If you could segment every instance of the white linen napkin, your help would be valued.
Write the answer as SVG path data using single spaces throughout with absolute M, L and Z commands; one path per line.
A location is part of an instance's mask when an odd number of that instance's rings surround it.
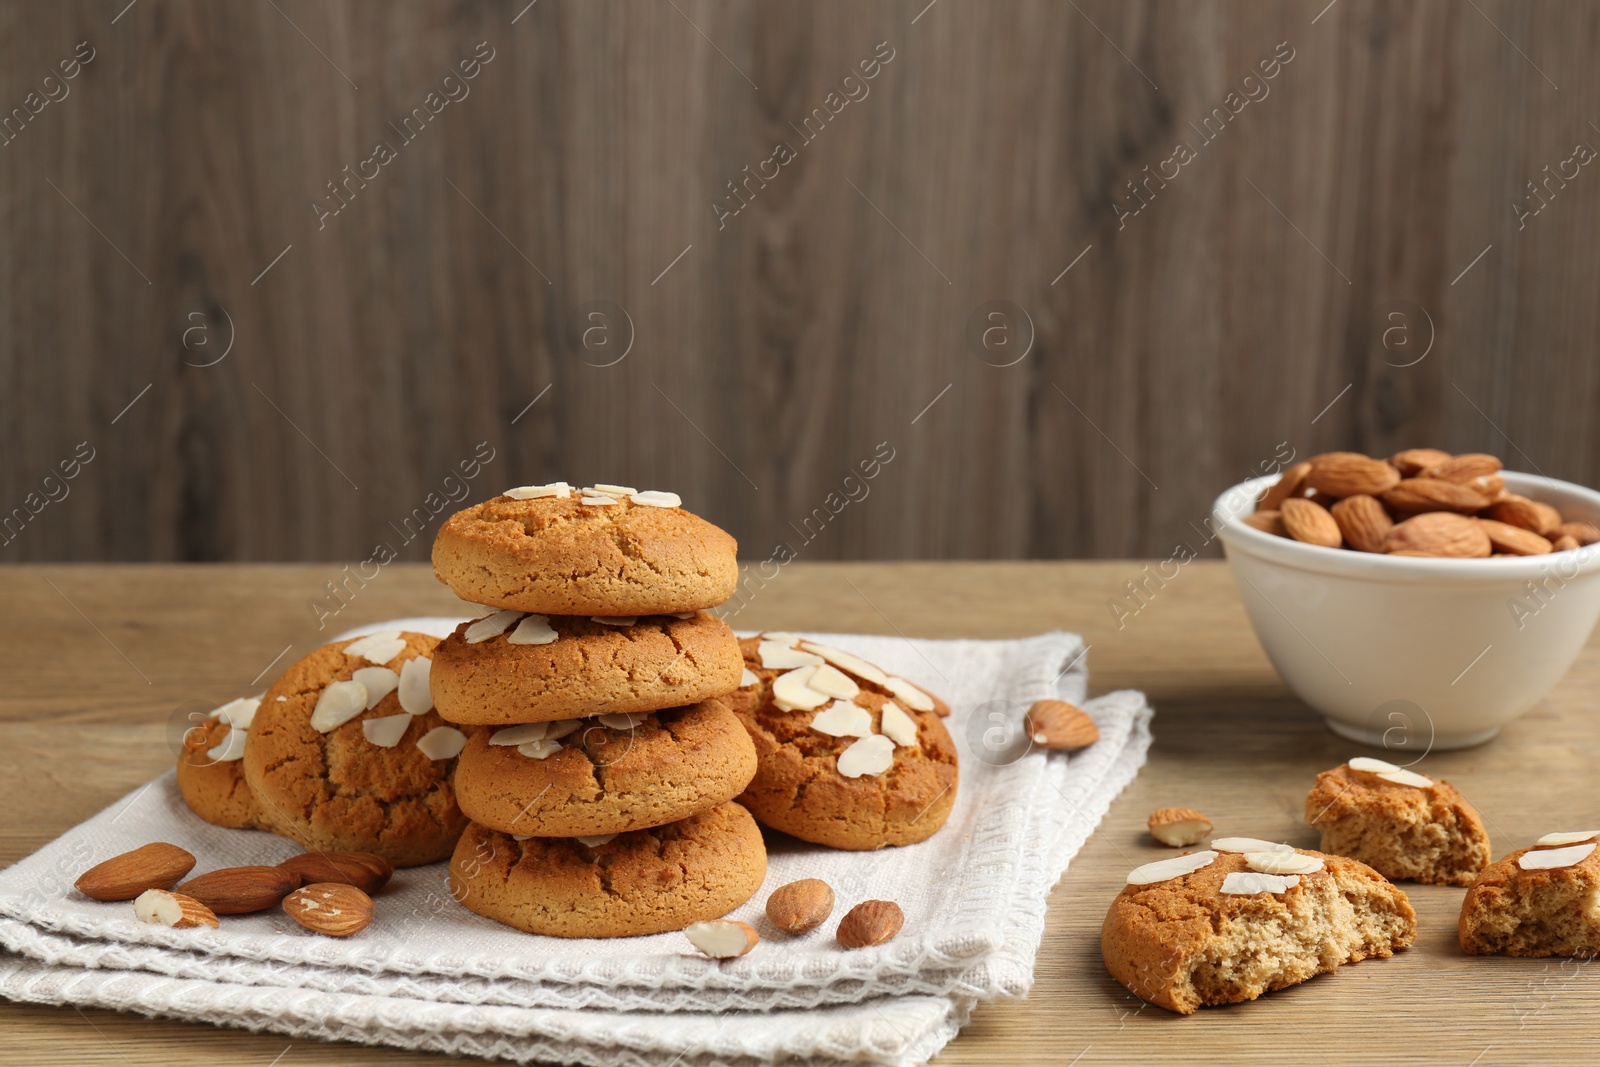
M 947 722 L 962 757 L 957 801 L 946 826 L 925 843 L 870 853 L 839 852 L 769 834 L 769 869 L 764 889 L 731 915 L 755 925 L 764 941 L 745 958 L 717 962 L 695 955 L 680 934 L 605 940 L 568 940 L 523 934 L 469 913 L 448 897 L 444 864 L 399 871 L 380 897 L 374 925 L 348 941 L 310 935 L 276 911 L 227 918 L 219 930 L 176 930 L 136 922 L 130 905 L 89 902 L 70 887 L 82 869 L 150 840 L 172 841 L 196 853 L 199 869 L 278 861 L 300 849 L 268 834 L 215 828 L 187 812 L 169 772 L 0 874 L 0 997 L 39 1003 L 92 1005 L 273 1031 L 527 1062 L 712 1065 L 834 1060 L 896 1064 L 923 1063 L 952 1038 L 978 1000 L 1024 994 L 1030 988 L 1049 889 L 1146 756 L 1151 712 L 1140 693 L 1118 692 L 1085 703 L 1084 645 L 1074 634 L 1054 633 L 1014 641 L 930 641 L 846 635 L 815 635 L 944 696 L 954 710 Z M 836 918 L 863 898 L 895 899 L 907 915 L 903 933 L 879 948 L 843 951 L 831 937 L 832 923 L 804 938 L 781 934 L 763 916 L 769 890 L 804 876 L 822 878 L 836 890 Z M 1010 738 L 1020 708 L 1052 695 L 1084 705 L 1100 727 L 1101 741 L 1072 757 L 1033 750 Z M 447 632 L 456 619 L 408 619 L 362 628 Z

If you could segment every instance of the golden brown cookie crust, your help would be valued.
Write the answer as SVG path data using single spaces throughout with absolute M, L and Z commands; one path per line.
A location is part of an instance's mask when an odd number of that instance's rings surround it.
M 1600 955 L 1600 916 L 1592 906 L 1600 883 L 1600 846 L 1572 866 L 1548 869 L 1522 870 L 1516 862 L 1533 848 L 1517 850 L 1481 870 L 1462 902 L 1457 934 L 1463 951 L 1472 954 L 1498 954 L 1523 957 L 1560 956 L 1590 958 Z
M 747 667 L 759 681 L 724 698 L 750 733 L 758 758 L 758 771 L 740 800 L 763 824 L 807 841 L 847 850 L 868 850 L 923 841 L 942 827 L 953 807 L 958 786 L 958 760 L 955 746 L 938 713 L 901 708 L 918 727 L 918 748 L 895 747 L 893 765 L 884 774 L 848 778 L 837 772 L 837 757 L 858 738 L 830 736 L 810 728 L 817 710 L 783 711 L 772 702 L 772 681 L 785 671 L 760 667 L 756 638 L 741 640 Z M 861 690 L 854 702 L 870 711 L 874 732 L 882 733 L 881 712 L 891 696 L 858 678 Z
M 541 760 L 519 754 L 515 747 L 490 745 L 493 728 L 474 736 L 459 757 L 454 782 L 460 809 L 476 824 L 507 833 L 545 837 L 595 836 L 637 830 L 678 821 L 733 799 L 744 789 L 756 772 L 755 747 L 737 717 L 719 700 L 709 700 L 691 707 L 669 709 L 652 714 L 632 730 L 610 729 L 596 720 L 561 739 L 562 750 Z
M 213 824 L 229 828 L 250 829 L 262 828 L 259 806 L 244 776 L 242 760 L 217 761 L 206 754 L 222 742 L 231 729 L 228 723 L 219 718 L 211 718 L 185 732 L 176 768 L 177 784 L 185 803 L 196 815 Z
M 621 627 L 595 622 L 590 616 L 546 616 L 549 626 L 561 636 L 544 645 L 510 643 L 507 639 L 516 627 L 477 643 L 468 643 L 464 637 L 470 623 L 463 623 L 435 649 L 430 677 L 433 696 L 441 714 L 450 722 L 500 724 L 541 722 L 606 713 L 635 713 L 682 706 L 732 692 L 739 684 L 743 663 L 738 642 L 727 622 L 701 610 L 686 620 L 669 615 L 641 616 L 634 625 Z
M 766 854 L 759 827 L 739 804 L 726 803 L 679 822 L 624 834 L 592 849 L 573 838 L 531 838 L 524 841 L 473 824 L 461 838 L 450 864 L 450 886 L 457 900 L 476 913 L 526 932 L 564 937 L 623 937 L 679 930 L 690 923 L 721 917 L 751 898 L 761 886 L 766 870 Z
M 1321 851 L 1358 858 L 1389 879 L 1468 886 L 1492 857 L 1488 832 L 1476 809 L 1447 781 L 1435 779 L 1432 787 L 1422 788 L 1396 784 L 1344 764 L 1320 774 L 1305 803 L 1305 821 L 1322 833 Z
M 1113 901 L 1102 926 L 1102 957 L 1110 975 L 1140 998 L 1172 1011 L 1188 1015 L 1202 1006 L 1242 1002 L 1366 958 L 1385 958 L 1415 942 L 1415 913 L 1405 894 L 1363 863 L 1340 856 L 1323 855 L 1324 869 L 1301 877 L 1300 884 L 1281 894 L 1224 895 L 1219 890 L 1228 873 L 1250 870 L 1243 855 L 1223 852 L 1208 866 L 1184 876 L 1146 885 L 1127 885 Z M 1310 850 L 1296 850 L 1307 856 L 1322 855 Z
M 323 646 L 286 670 L 264 695 L 248 734 L 243 762 L 245 776 L 260 803 L 263 826 L 314 851 L 373 851 L 400 867 L 435 862 L 449 856 L 467 821 L 457 806 L 450 778 L 456 760 L 432 760 L 417 748 L 416 741 L 435 727 L 446 725 L 435 709 L 413 717 L 399 743 L 383 749 L 366 741 L 361 722 L 402 713 L 397 689 L 372 708 L 324 735 L 308 723 L 321 692 L 330 682 L 349 680 L 356 669 L 377 665 L 342 651 L 350 640 Z M 405 660 L 430 655 L 438 639 L 420 633 L 401 633 L 406 648 L 385 665 L 398 672 Z M 477 727 L 460 728 L 470 736 Z
M 558 615 L 642 615 L 705 609 L 727 600 L 735 592 L 738 576 L 735 539 L 719 528 L 683 509 L 637 505 L 625 497 L 605 506 L 584 505 L 576 490 L 571 497 L 518 500 L 502 495 L 454 514 L 439 529 L 432 556 L 436 576 L 464 599 L 494 607 Z

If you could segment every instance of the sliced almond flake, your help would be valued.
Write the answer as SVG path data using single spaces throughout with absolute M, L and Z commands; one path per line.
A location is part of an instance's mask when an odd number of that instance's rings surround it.
M 758 676 L 747 667 L 742 670 L 740 685 L 741 689 L 751 687 L 757 685 L 760 680 Z
M 824 663 L 816 668 L 807 683 L 809 687 L 836 699 L 851 700 L 860 693 L 860 688 L 851 678 L 835 667 Z
M 833 647 L 809 641 L 800 641 L 800 647 L 817 655 L 842 670 L 872 684 L 887 687 L 889 676 L 879 668 L 858 657 Z
M 430 686 L 431 658 L 417 655 L 404 663 L 401 669 L 398 688 L 400 707 L 406 712 L 412 715 L 424 714 L 434 707 Z
M 352 680 L 361 683 L 367 694 L 366 710 L 370 710 L 399 685 L 401 676 L 392 669 L 385 667 L 363 667 L 355 670 L 352 674 Z
M 681 497 L 676 493 L 665 491 L 652 491 L 637 492 L 630 495 L 631 502 L 641 505 L 664 508 L 677 508 L 681 506 Z
M 1144 864 L 1133 869 L 1126 877 L 1126 883 L 1132 885 L 1146 885 L 1188 875 L 1213 863 L 1219 854 L 1214 851 L 1204 850 L 1192 854 L 1173 857 Z
M 553 740 L 567 736 L 580 728 L 585 720 L 580 719 L 555 720 L 547 723 L 547 730 L 544 738 Z
M 223 720 L 235 729 L 248 730 L 259 707 L 261 697 L 236 698 L 213 710 L 208 717 Z
M 470 618 L 474 620 L 483 618 L 501 609 L 492 606 L 474 602 L 462 600 L 461 602 L 470 614 Z
M 604 625 L 615 627 L 630 627 L 636 625 L 638 621 L 638 616 L 591 616 L 591 621 Z
M 344 655 L 364 658 L 375 664 L 386 664 L 406 648 L 406 642 L 400 635 L 400 631 L 386 631 L 359 638 L 343 648 Z
M 875 776 L 887 771 L 893 764 L 894 742 L 881 734 L 862 737 L 844 750 L 837 758 L 837 770 L 843 777 L 856 778 L 864 775 Z
M 761 666 L 766 669 L 788 669 L 806 666 L 819 666 L 824 664 L 824 660 L 819 656 L 793 648 L 780 642 L 762 640 L 758 645 L 757 654 Z
M 1594 830 L 1587 831 L 1565 832 L 1557 832 L 1544 835 L 1534 843 L 1538 847 L 1561 846 L 1576 844 L 1593 840 L 1600 835 L 1600 831 Z
M 530 645 L 542 645 L 551 643 L 559 639 L 559 634 L 550 626 L 548 617 L 541 614 L 529 614 L 518 622 L 515 628 L 506 636 L 507 644 Z
M 904 679 L 894 676 L 889 676 L 884 684 L 904 705 L 916 711 L 931 712 L 935 710 L 936 705 L 930 696 L 922 690 Z
M 632 487 L 611 484 L 597 483 L 584 489 L 586 493 L 590 492 L 615 497 L 627 497 L 635 494 L 639 491 Z
M 589 848 L 594 848 L 602 846 L 613 840 L 618 835 L 614 833 L 594 836 L 579 836 L 574 839 Z
M 398 714 L 363 720 L 362 725 L 364 737 L 369 743 L 382 748 L 391 748 L 397 745 L 404 735 L 412 720 L 412 716 L 403 712 Z
M 884 704 L 880 714 L 880 729 L 883 734 L 891 738 L 898 745 L 906 747 L 917 747 L 919 740 L 919 733 L 917 725 L 895 702 L 889 701 Z
M 497 611 L 470 624 L 464 632 L 464 640 L 470 644 L 480 643 L 500 634 L 509 628 L 525 614 L 514 610 L 506 609 Z
M 570 496 L 571 486 L 563 481 L 559 481 L 542 485 L 521 486 L 506 490 L 503 495 L 517 500 L 548 498 L 566 498 Z
M 1361 756 L 1350 759 L 1347 765 L 1353 770 L 1376 774 L 1401 770 L 1398 766 L 1383 760 L 1370 757 Z
M 1247 854 L 1256 853 L 1292 853 L 1296 851 L 1289 845 L 1248 837 L 1223 837 L 1214 839 L 1210 843 L 1210 848 L 1217 851 Z
M 530 840 L 533 835 L 513 834 L 513 839 L 519 842 Z
M 873 734 L 871 714 L 866 709 L 851 703 L 835 701 L 816 713 L 810 724 L 813 730 L 834 737 L 865 737 Z
M 366 711 L 367 695 L 364 687 L 359 681 L 334 681 L 326 686 L 320 694 L 309 720 L 310 726 L 322 733 L 328 733 Z
M 516 746 L 546 738 L 549 723 L 540 722 L 510 726 L 496 731 L 489 737 L 488 744 L 492 746 Z
M 580 503 L 589 506 L 608 506 L 615 505 L 619 502 L 618 498 L 604 495 L 586 495 L 580 498 Z
M 1562 848 L 1536 850 L 1524 853 L 1517 861 L 1520 869 L 1527 870 L 1557 869 L 1574 865 L 1588 858 L 1596 849 L 1596 843 L 1590 842 Z
M 1224 879 L 1219 891 L 1223 894 L 1232 895 L 1251 895 L 1262 893 L 1281 894 L 1298 885 L 1300 880 L 1298 875 L 1282 876 L 1252 871 L 1230 872 Z
M 431 729 L 418 740 L 415 747 L 431 760 L 451 759 L 458 755 L 465 746 L 467 739 L 466 734 L 450 726 L 441 726 Z
M 276 698 L 276 702 L 287 702 L 287 695 L 280 695 Z
M 520 755 L 531 758 L 542 760 L 561 751 L 563 746 L 557 741 L 546 738 L 525 743 L 518 746 L 517 750 Z
M 673 618 L 682 621 L 693 619 L 697 617 L 699 613 L 696 611 L 688 612 L 671 612 L 666 614 Z
M 1262 873 L 1280 875 L 1304 875 L 1314 873 L 1323 869 L 1324 861 L 1321 857 L 1308 855 L 1298 852 L 1260 852 L 1245 854 L 1245 863 L 1253 870 Z
M 815 667 L 805 666 L 778 675 L 773 681 L 773 702 L 780 709 L 788 711 L 816 709 L 828 701 L 828 696 L 810 688 L 807 683 Z
M 793 633 L 778 631 L 768 631 L 758 635 L 761 640 L 778 642 L 790 647 L 801 641 L 799 637 Z
M 598 721 L 609 729 L 621 731 L 630 731 L 637 728 L 647 720 L 647 713 L 640 713 L 634 714 L 623 713 L 619 714 L 604 714 L 596 717 Z
M 217 762 L 232 762 L 241 759 L 244 753 L 245 743 L 248 735 L 246 730 L 230 726 L 222 738 L 221 742 L 207 751 L 207 756 Z
M 1433 786 L 1433 780 L 1427 777 L 1402 768 L 1377 774 L 1380 779 L 1396 784 L 1420 788 L 1427 788 Z

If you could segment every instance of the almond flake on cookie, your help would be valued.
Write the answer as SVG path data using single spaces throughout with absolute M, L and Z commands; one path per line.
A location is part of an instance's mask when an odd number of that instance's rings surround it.
M 815 667 L 805 666 L 783 673 L 774 679 L 772 688 L 773 702 L 779 708 L 786 711 L 813 710 L 820 707 L 829 700 L 827 695 L 810 688 L 808 682 Z
M 450 726 L 438 726 L 427 732 L 416 743 L 417 749 L 430 759 L 435 760 L 451 759 L 458 755 L 464 747 L 467 741 L 466 734 Z
M 1298 885 L 1300 880 L 1298 875 L 1283 876 L 1249 871 L 1229 873 L 1224 879 L 1219 891 L 1223 894 L 1232 895 L 1251 895 L 1262 893 L 1281 894 Z
M 510 726 L 496 731 L 490 735 L 488 742 L 489 746 L 517 746 L 535 741 L 542 740 L 546 737 L 549 723 L 542 722 Z
M 1130 871 L 1126 878 L 1127 885 L 1147 885 L 1187 875 L 1206 867 L 1216 860 L 1218 853 L 1209 849 L 1191 854 L 1168 858 L 1141 865 Z
M 801 639 L 793 633 L 778 631 L 769 631 L 758 635 L 761 640 L 778 642 L 793 648 Z
M 1563 868 L 1574 865 L 1589 857 L 1598 846 L 1593 842 L 1561 848 L 1537 850 L 1524 853 L 1517 861 L 1519 868 L 1526 870 L 1539 870 Z
M 636 494 L 638 490 L 632 487 L 609 484 L 597 483 L 584 489 L 584 493 L 594 493 L 614 497 L 629 497 Z
M 1544 835 L 1535 842 L 1535 847 L 1566 846 L 1591 841 L 1600 836 L 1600 831 L 1590 830 L 1592 831 L 1557 832 Z
M 1321 857 L 1307 855 L 1297 852 L 1259 852 L 1245 854 L 1245 862 L 1253 870 L 1261 873 L 1277 875 L 1300 875 L 1314 873 L 1323 869 L 1325 863 Z
M 614 839 L 618 835 L 614 833 L 594 836 L 579 836 L 574 839 L 591 849 L 605 845 Z
M 380 665 L 387 663 L 405 649 L 406 643 L 398 631 L 385 631 L 360 638 L 346 646 L 343 651 L 345 655 L 363 658 Z
M 287 702 L 287 695 L 280 695 L 276 698 L 276 702 Z
M 580 503 L 589 506 L 609 506 L 619 504 L 619 498 L 606 495 L 586 495 L 580 498 Z
M 671 612 L 666 614 L 673 618 L 681 621 L 685 621 L 696 618 L 698 614 L 697 610 L 688 612 Z
M 1214 839 L 1210 842 L 1211 849 L 1218 851 L 1244 854 L 1261 853 L 1291 853 L 1295 851 L 1291 845 L 1247 837 L 1222 837 Z
M 649 713 L 622 713 L 600 715 L 596 717 L 599 722 L 609 729 L 621 731 L 630 731 L 637 728 L 646 721 Z
M 742 670 L 740 685 L 741 689 L 751 687 L 757 685 L 760 680 L 758 676 L 747 667 Z
M 497 611 L 470 624 L 464 632 L 464 640 L 470 644 L 480 643 L 500 634 L 509 628 L 523 616 L 523 612 L 507 609 Z
M 367 697 L 366 709 L 371 710 L 386 696 L 400 684 L 400 675 L 388 667 L 363 667 L 355 670 L 352 674 L 352 680 L 361 684 L 366 691 Z
M 517 746 L 517 751 L 521 756 L 542 760 L 560 751 L 563 747 L 558 741 L 550 739 L 538 739 Z
M 378 747 L 391 748 L 399 743 L 413 719 L 410 715 L 403 712 L 398 714 L 362 721 L 363 734 L 368 742 Z
M 226 722 L 235 729 L 249 730 L 261 700 L 260 696 L 251 698 L 238 698 L 216 708 L 209 714 L 207 718 L 220 719 Z
M 550 626 L 548 616 L 537 614 L 529 614 L 521 620 L 505 639 L 508 644 L 529 645 L 542 645 L 551 643 L 559 639 L 559 634 Z
M 430 688 L 431 658 L 423 656 L 417 656 L 403 663 L 399 678 L 399 702 L 402 710 L 412 715 L 424 714 L 434 707 Z
M 321 691 L 308 723 L 321 733 L 328 733 L 364 712 L 367 705 L 367 693 L 360 681 L 332 681 Z
M 230 726 L 220 743 L 207 751 L 207 757 L 217 762 L 233 762 L 242 758 L 247 737 L 247 731 L 243 728 Z
M 781 642 L 763 639 L 759 642 L 757 650 L 761 666 L 765 669 L 786 669 L 809 666 L 821 666 L 825 661 L 819 656 L 799 650 Z
M 843 777 L 856 778 L 864 775 L 875 776 L 887 771 L 893 764 L 894 742 L 881 734 L 862 737 L 844 750 L 837 758 L 837 770 Z
M 604 625 L 622 628 L 634 626 L 638 621 L 639 616 L 591 616 L 591 621 Z
M 931 712 L 935 710 L 935 703 L 925 692 L 911 683 L 899 677 L 889 676 L 883 684 L 904 704 L 913 710 L 923 712 Z
M 484 618 L 500 610 L 495 607 L 471 601 L 461 600 L 461 604 L 471 612 L 470 619 L 475 620 Z
M 579 719 L 552 720 L 544 724 L 547 728 L 545 735 L 545 739 L 554 740 L 567 736 L 583 726 L 585 720 Z
M 650 490 L 652 491 L 637 492 L 630 494 L 629 497 L 633 503 L 646 506 L 665 508 L 677 508 L 681 506 L 681 498 L 678 494 L 671 492 Z
M 854 704 L 835 701 L 816 713 L 810 724 L 813 730 L 833 737 L 867 737 L 873 734 L 871 714 L 865 709 Z
M 882 733 L 894 740 L 897 745 L 907 747 L 917 747 L 919 740 L 919 731 L 916 723 L 892 700 L 883 705 L 880 715 L 880 728 Z
M 559 481 L 542 485 L 521 486 L 506 490 L 503 495 L 518 500 L 549 498 L 568 498 L 571 493 L 571 486 L 563 481 Z
M 1352 758 L 1348 762 L 1348 766 L 1353 770 L 1376 774 L 1401 770 L 1398 766 L 1383 760 L 1365 756 Z
M 1433 779 L 1402 768 L 1398 768 L 1393 771 L 1380 772 L 1376 776 L 1381 779 L 1396 784 L 1420 788 L 1428 788 L 1434 785 Z
M 832 666 L 824 663 L 815 669 L 807 683 L 809 687 L 836 699 L 847 700 L 853 699 L 861 691 L 858 685 L 843 672 Z
M 860 658 L 833 647 L 809 641 L 800 641 L 800 647 L 821 657 L 836 667 L 863 680 L 876 685 L 887 687 L 889 677 L 882 670 Z

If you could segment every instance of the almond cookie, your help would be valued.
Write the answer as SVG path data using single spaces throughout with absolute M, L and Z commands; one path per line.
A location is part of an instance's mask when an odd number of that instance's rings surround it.
M 707 612 L 629 617 L 552 616 L 501 611 L 458 627 L 434 652 L 430 686 L 441 715 L 455 723 L 508 724 L 541 722 L 588 716 L 596 712 L 631 713 L 683 706 L 732 692 L 739 684 L 743 665 L 738 642 L 728 624 Z
M 957 753 L 931 695 L 849 654 L 784 635 L 769 634 L 741 641 L 746 663 L 745 686 L 726 699 L 751 735 L 759 762 L 756 774 L 740 801 L 765 825 L 811 842 L 855 851 L 924 841 L 943 825 L 954 804 L 958 778 Z
M 234 700 L 213 710 L 205 721 L 186 731 L 177 763 L 176 776 L 178 787 L 187 806 L 202 819 L 222 827 L 248 829 L 262 828 L 259 806 L 243 774 L 242 761 L 247 734 L 260 701 L 259 696 Z
M 1600 830 L 1547 834 L 1532 848 L 1519 850 L 1491 864 L 1478 874 L 1463 902 L 1457 931 L 1462 949 L 1468 953 L 1530 957 L 1565 956 L 1589 959 L 1600 954 L 1600 913 L 1594 906 L 1600 887 Z
M 476 824 L 508 833 L 541 837 L 574 837 L 620 833 L 675 822 L 735 798 L 756 774 L 756 751 L 742 725 L 724 703 L 714 699 L 692 706 L 636 715 L 619 714 L 483 730 L 472 738 L 460 755 L 453 785 L 462 811 Z
M 1305 821 L 1322 832 L 1321 851 L 1359 858 L 1389 879 L 1466 886 L 1491 859 L 1489 835 L 1479 814 L 1453 786 L 1374 758 L 1360 757 L 1320 774 L 1305 803 Z
M 431 553 L 436 576 L 466 600 L 498 608 L 558 615 L 622 616 L 687 611 L 715 606 L 734 594 L 738 576 L 735 540 L 721 529 L 680 508 L 675 494 L 606 485 L 577 489 L 558 484 L 522 487 L 454 514 L 442 525 Z
M 446 724 L 432 707 L 428 684 L 429 657 L 438 639 L 424 634 L 393 631 L 323 646 L 287 669 L 264 695 L 246 738 L 243 772 L 260 805 L 263 827 L 293 840 L 311 851 L 364 851 L 377 853 L 398 866 L 419 865 L 448 857 L 467 822 L 457 806 L 450 776 L 469 732 Z
M 468 910 L 526 932 L 564 937 L 622 937 L 680 930 L 691 923 L 721 917 L 754 896 L 765 878 L 767 858 L 760 830 L 747 811 L 731 802 L 668 825 L 621 834 L 584 838 L 518 838 L 473 824 L 461 838 L 450 863 L 450 891 Z
M 1416 915 L 1405 894 L 1361 861 L 1247 839 L 1232 839 L 1237 846 L 1271 850 L 1244 854 L 1209 850 L 1157 861 L 1135 869 L 1104 919 L 1101 939 L 1102 957 L 1110 975 L 1138 997 L 1174 1012 L 1190 1014 L 1202 1006 L 1244 1002 L 1364 958 L 1385 958 L 1415 942 Z

